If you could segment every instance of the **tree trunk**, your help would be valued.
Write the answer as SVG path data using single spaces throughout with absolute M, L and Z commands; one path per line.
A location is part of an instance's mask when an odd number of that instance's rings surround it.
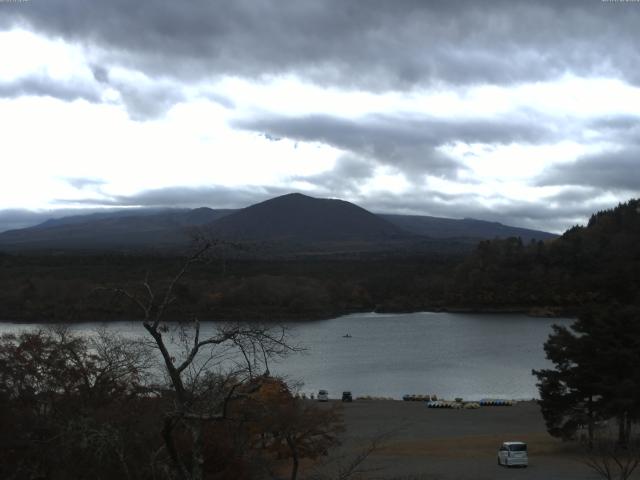
M 287 435 L 286 440 L 291 452 L 292 458 L 292 468 L 291 473 L 290 480 L 296 480 L 298 471 L 299 464 L 299 460 L 298 456 L 297 447 L 291 436 Z
M 192 474 L 191 476 L 192 480 L 203 480 L 204 470 L 203 433 L 203 428 L 202 421 L 196 419 L 191 421 L 190 427 L 192 439 Z
M 162 434 L 166 449 L 172 461 L 174 467 L 182 480 L 190 480 L 190 475 L 185 466 L 182 462 L 175 447 L 173 439 L 173 419 L 167 417 L 165 419 Z
M 618 445 L 623 445 L 624 443 L 624 428 L 625 424 L 623 415 L 619 415 L 617 419 L 618 427 Z
M 618 417 L 618 445 L 622 447 L 627 447 L 629 442 L 629 432 L 630 426 L 629 417 L 627 412 L 622 412 Z
M 593 404 L 592 406 L 593 400 L 592 396 L 589 396 L 588 403 L 588 446 L 589 450 L 593 450 L 594 430 L 594 419 Z

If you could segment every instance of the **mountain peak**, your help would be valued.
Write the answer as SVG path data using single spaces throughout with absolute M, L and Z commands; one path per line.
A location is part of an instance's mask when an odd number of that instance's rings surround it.
M 316 198 L 299 193 L 290 193 L 245 208 L 215 222 L 211 226 L 214 234 L 223 237 L 269 240 L 317 241 L 376 240 L 406 235 L 400 228 L 364 209 L 347 201 L 331 199 Z
M 322 200 L 311 196 L 296 192 L 292 192 L 275 197 L 269 199 L 250 206 L 245 208 L 250 208 L 257 205 L 264 204 L 270 204 L 302 202 L 312 202 L 316 200 Z
M 316 197 L 312 197 L 298 192 L 291 192 L 291 193 L 280 195 L 282 196 L 275 197 L 270 200 L 284 199 L 288 199 L 286 198 L 293 199 L 313 199 Z

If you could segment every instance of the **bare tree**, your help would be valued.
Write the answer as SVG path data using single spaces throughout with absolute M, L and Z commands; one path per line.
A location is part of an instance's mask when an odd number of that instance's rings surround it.
M 595 439 L 591 447 L 584 450 L 582 454 L 581 461 L 600 476 L 601 478 L 609 480 L 626 480 L 630 478 L 640 463 L 640 443 L 636 440 L 634 441 L 630 440 L 626 445 L 622 445 L 611 435 L 605 432 Z
M 340 457 L 335 457 L 319 467 L 324 472 L 310 475 L 308 480 L 349 480 L 353 478 L 360 478 L 364 475 L 368 478 L 373 478 L 372 475 L 381 471 L 380 467 L 372 467 L 366 466 L 366 462 L 372 454 L 380 450 L 389 439 L 394 436 L 397 430 L 387 432 L 379 433 L 374 437 L 364 446 L 354 453 L 350 455 L 344 455 Z
M 165 415 L 162 433 L 165 448 L 170 460 L 174 474 L 184 480 L 201 480 L 204 476 L 204 428 L 210 424 L 228 419 L 230 403 L 251 394 L 246 387 L 248 379 L 269 373 L 269 360 L 275 357 L 283 356 L 295 350 L 287 341 L 287 332 L 285 328 L 243 323 L 229 323 L 217 325 L 214 331 L 206 336 L 201 336 L 201 325 L 197 317 L 191 318 L 188 325 L 182 324 L 172 330 L 162 321 L 167 309 L 176 299 L 173 291 L 193 264 L 204 259 L 211 246 L 208 242 L 186 260 L 176 275 L 171 279 L 161 295 L 157 295 L 149 280 L 148 275 L 136 291 L 123 288 L 112 289 L 117 293 L 125 297 L 138 306 L 143 315 L 142 323 L 161 355 L 172 398 L 172 405 Z M 177 429 L 185 429 L 190 437 L 190 454 L 185 459 L 176 442 L 175 433 Z M 183 350 L 178 354 L 170 348 L 176 337 Z M 261 385 L 255 381 L 250 383 L 255 390 Z

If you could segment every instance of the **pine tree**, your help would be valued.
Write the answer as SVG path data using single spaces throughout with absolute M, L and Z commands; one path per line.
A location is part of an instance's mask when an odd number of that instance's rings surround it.
M 545 344 L 546 357 L 555 364 L 555 368 L 535 371 L 541 398 L 540 405 L 550 434 L 565 439 L 574 438 L 580 427 L 586 426 L 590 445 L 593 441 L 595 421 L 616 417 L 618 424 L 618 442 L 623 445 L 629 442 L 631 425 L 640 418 L 640 316 L 637 308 L 614 304 L 606 307 L 587 309 L 570 328 L 554 326 L 554 332 Z

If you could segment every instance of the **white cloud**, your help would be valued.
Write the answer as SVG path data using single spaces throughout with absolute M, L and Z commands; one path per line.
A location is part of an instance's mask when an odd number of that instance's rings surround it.
M 337 150 L 323 145 L 285 140 L 274 142 L 255 134 L 231 129 L 225 121 L 224 108 L 217 104 L 201 100 L 175 106 L 164 118 L 152 121 L 138 122 L 131 120 L 123 109 L 113 105 L 96 105 L 81 101 L 69 103 L 54 99 L 30 97 L 1 101 L 0 127 L 6 139 L 3 146 L 7 167 L 0 182 L 4 188 L 2 207 L 23 206 L 45 208 L 53 198 L 78 198 L 80 193 L 68 191 L 64 181 L 58 179 L 66 177 L 98 177 L 106 181 L 101 190 L 108 195 L 129 195 L 143 190 L 173 186 L 280 184 L 293 175 L 311 175 L 330 168 L 339 154 Z M 21 185 L 22 194 L 16 194 L 15 185 Z
M 94 100 L 89 95 L 54 99 L 44 88 L 37 91 L 19 90 L 0 99 L 0 131 L 2 135 L 2 174 L 0 178 L 0 208 L 44 208 L 55 206 L 55 199 L 82 200 L 134 195 L 140 192 L 171 187 L 237 187 L 267 186 L 325 192 L 332 197 L 354 192 L 361 200 L 383 194 L 398 195 L 430 191 L 448 195 L 475 195 L 482 206 L 493 210 L 510 201 L 531 202 L 559 193 L 560 186 L 537 186 L 531 181 L 556 165 L 570 165 L 581 157 L 607 152 L 624 152 L 628 142 L 595 125 L 597 119 L 626 116 L 637 120 L 640 110 L 640 89 L 612 73 L 610 77 L 584 77 L 569 72 L 554 78 L 496 84 L 480 83 L 400 85 L 394 89 L 356 89 L 356 85 L 313 83 L 313 76 L 302 77 L 293 73 L 255 77 L 224 75 L 197 78 L 191 82 L 139 70 L 140 65 L 96 64 L 96 58 L 106 58 L 100 46 L 56 40 L 20 28 L 0 32 L 0 88 L 33 77 L 56 84 L 91 86 L 98 94 Z M 459 177 L 446 179 L 419 173 L 414 177 L 385 164 L 383 156 L 408 155 L 399 129 L 390 149 L 361 149 L 358 160 L 368 162 L 372 173 L 349 191 L 345 182 L 326 181 L 335 169 L 336 176 L 350 170 L 338 169 L 340 159 L 350 154 L 347 146 L 331 146 L 329 141 L 297 141 L 293 138 L 276 138 L 235 128 L 233 123 L 262 116 L 280 116 L 295 122 L 296 118 L 316 115 L 348 120 L 351 127 L 366 118 L 426 118 L 454 123 L 465 119 L 475 122 L 465 135 L 486 123 L 544 126 L 540 137 L 523 135 L 512 141 L 468 142 L 463 138 L 445 141 L 434 150 L 460 163 Z M 68 178 L 97 178 L 104 182 L 94 188 L 78 189 L 69 184 Z M 594 196 L 603 202 L 619 198 L 604 187 Z M 422 128 L 418 121 L 413 127 L 411 139 L 419 143 Z M 359 131 L 354 127 L 346 144 L 357 144 Z M 412 154 L 427 156 L 427 148 Z M 343 190 L 327 191 L 327 184 Z
M 92 76 L 90 70 L 86 68 L 85 51 L 81 48 L 61 40 L 52 40 L 32 32 L 20 29 L 13 29 L 8 31 L 0 31 L 0 71 L 0 80 L 11 80 L 30 74 L 44 74 L 56 79 L 68 78 L 79 75 L 88 79 Z
M 364 196 L 375 196 L 377 193 L 382 192 L 394 194 L 401 194 L 406 192 L 412 187 L 411 183 L 407 181 L 406 177 L 401 173 L 387 167 L 377 167 L 373 173 L 373 177 L 360 186 L 359 193 Z
M 615 78 L 583 78 L 567 75 L 553 81 L 524 83 L 513 85 L 482 85 L 418 88 L 402 91 L 369 92 L 314 85 L 290 75 L 259 81 L 231 77 L 225 78 L 214 84 L 214 90 L 235 99 L 238 105 L 249 113 L 270 112 L 292 116 L 319 113 L 353 119 L 374 113 L 413 112 L 445 118 L 494 118 L 506 115 L 525 115 L 529 112 L 536 112 L 549 118 L 566 117 L 586 118 L 616 114 L 637 114 L 640 109 L 640 89 Z

